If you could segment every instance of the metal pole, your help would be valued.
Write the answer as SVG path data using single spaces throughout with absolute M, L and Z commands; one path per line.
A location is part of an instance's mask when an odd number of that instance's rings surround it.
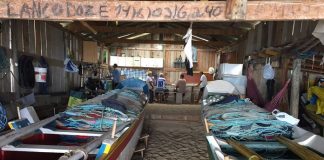
M 58 160 L 75 160 L 86 159 L 89 152 L 90 152 L 96 148 L 101 145 L 104 140 L 109 138 L 111 136 L 111 132 L 113 131 L 109 130 L 111 131 L 107 131 L 106 133 L 90 142 L 86 144 L 80 148 L 76 150 L 72 151 L 72 156 L 68 157 L 65 155 L 61 156 Z M 126 126 L 130 124 L 128 121 L 127 123 L 120 125 L 122 126 L 116 127 L 118 128 L 117 131 L 118 132 L 124 129 Z
M 11 132 L 4 135 L 0 137 L 0 147 L 1 147 L 10 143 L 14 141 L 23 136 L 27 135 L 40 128 L 48 124 L 56 119 L 60 117 L 60 115 L 58 114 L 54 116 L 43 120 L 36 123 L 34 123 L 28 126 Z

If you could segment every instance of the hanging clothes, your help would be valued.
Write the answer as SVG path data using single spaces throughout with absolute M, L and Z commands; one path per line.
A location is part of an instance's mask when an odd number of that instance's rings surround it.
M 274 94 L 274 90 L 275 80 L 273 79 L 269 79 L 266 81 L 267 91 L 267 101 L 271 101 Z
M 18 64 L 19 82 L 19 86 L 26 89 L 30 89 L 34 88 L 35 84 L 35 75 L 33 63 L 33 57 L 24 55 L 21 55 L 18 60 Z
M 193 61 L 192 56 L 193 58 L 192 42 L 192 30 L 193 29 L 189 28 L 186 34 L 183 38 L 184 39 L 185 39 L 186 44 L 184 48 L 184 52 L 189 62 L 189 67 L 192 68 L 193 68 Z
M 190 68 L 190 63 L 188 59 L 186 57 L 185 62 L 185 66 L 187 71 L 187 75 L 193 76 L 193 68 Z

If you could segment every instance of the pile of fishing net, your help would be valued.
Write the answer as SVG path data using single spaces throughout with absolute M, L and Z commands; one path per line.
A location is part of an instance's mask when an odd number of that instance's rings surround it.
M 293 132 L 292 125 L 286 122 L 278 120 L 268 112 L 267 112 L 248 101 L 241 100 L 235 101 L 223 104 L 217 104 L 203 107 L 203 114 L 211 126 L 210 129 L 214 135 L 219 138 L 224 139 L 232 138 L 236 140 L 250 140 L 254 141 L 263 140 L 273 140 L 274 137 L 281 135 L 287 137 L 291 137 Z
M 111 128 L 112 128 L 114 121 L 115 116 L 117 119 L 117 125 L 127 121 L 130 121 L 132 116 L 133 117 L 135 116 L 130 113 L 131 114 L 124 113 L 116 109 L 111 108 L 103 105 L 99 105 L 93 104 L 95 105 L 88 104 L 90 105 L 86 105 L 76 106 L 62 113 L 62 114 L 61 118 L 57 120 L 57 125 L 59 128 L 68 129 L 82 130 L 97 131 L 106 131 Z

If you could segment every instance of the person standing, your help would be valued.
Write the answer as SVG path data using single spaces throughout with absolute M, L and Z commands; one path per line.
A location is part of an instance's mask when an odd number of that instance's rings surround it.
M 120 71 L 117 69 L 118 65 L 116 64 L 113 65 L 112 78 L 113 76 L 112 85 L 112 89 L 115 89 L 119 83 L 120 81 Z
M 198 98 L 196 101 L 197 104 L 201 98 L 203 94 L 203 92 L 207 84 L 207 78 L 202 71 L 200 73 L 201 77 L 200 78 L 200 82 L 196 85 L 200 87 Z
M 154 99 L 154 86 L 152 76 L 152 72 L 150 71 L 148 71 L 146 79 L 146 84 L 148 85 L 149 91 L 149 103 L 153 103 Z

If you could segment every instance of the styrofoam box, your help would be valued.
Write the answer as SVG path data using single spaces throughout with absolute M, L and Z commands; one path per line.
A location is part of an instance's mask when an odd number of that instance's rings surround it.
M 241 94 L 245 94 L 246 92 L 247 80 L 246 76 L 240 76 L 228 75 L 224 75 L 223 74 L 222 79 L 229 82 L 233 84 L 240 93 Z
M 236 64 L 222 63 L 221 65 L 220 63 L 219 71 L 219 75 L 242 75 L 243 65 L 244 64 Z

